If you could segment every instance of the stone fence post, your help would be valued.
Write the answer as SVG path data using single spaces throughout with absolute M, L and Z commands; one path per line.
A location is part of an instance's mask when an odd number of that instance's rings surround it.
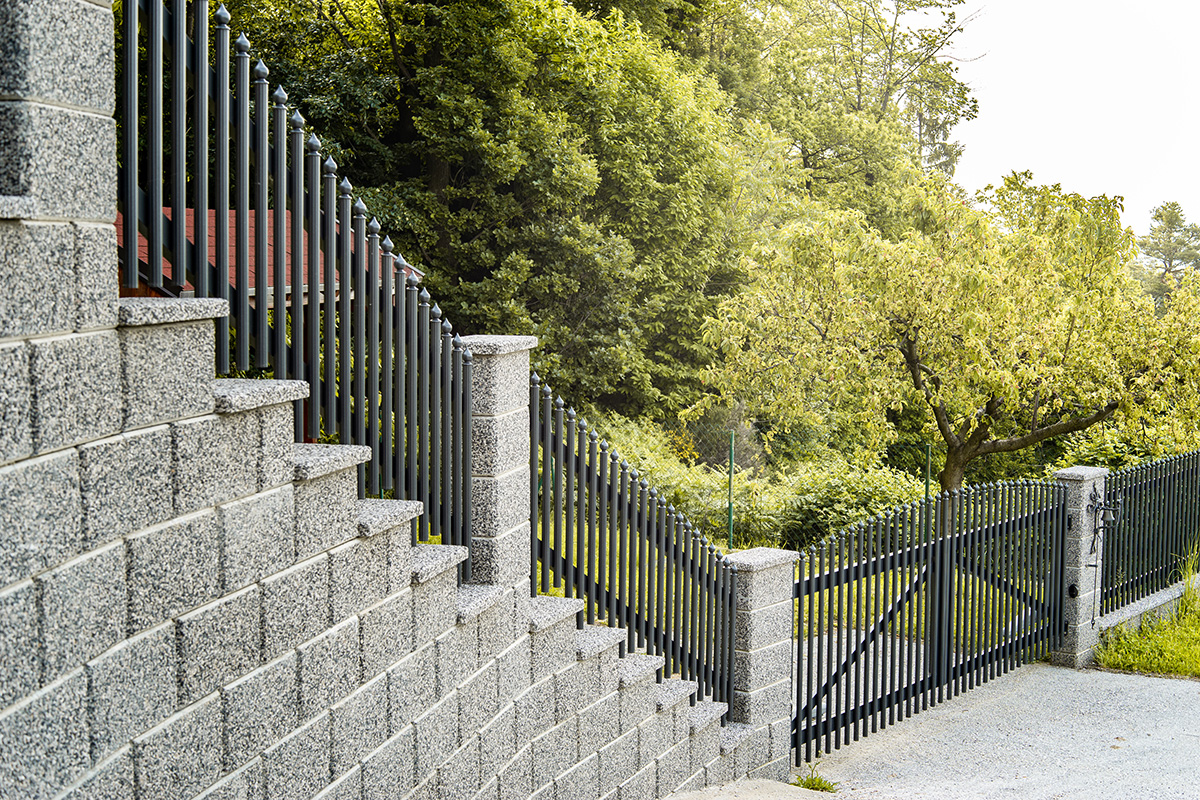
M 733 673 L 734 681 L 730 718 L 732 723 L 744 725 L 746 740 L 738 746 L 747 751 L 747 758 L 738 760 L 739 766 L 755 777 L 785 780 L 790 767 L 792 706 L 794 565 L 800 556 L 794 552 L 770 548 L 755 548 L 730 554 L 728 558 L 737 571 L 735 601 Z
M 1077 466 L 1055 472 L 1056 479 L 1067 486 L 1066 503 L 1070 524 L 1066 534 L 1064 553 L 1064 606 L 1066 631 L 1060 648 L 1051 654 L 1052 663 L 1080 668 L 1092 663 L 1094 648 L 1099 644 L 1099 629 L 1096 624 L 1100 607 L 1100 578 L 1104 545 L 1102 531 L 1097 525 L 1100 512 L 1093 502 L 1093 491 L 1102 500 L 1105 490 L 1106 468 Z
M 472 573 L 471 582 L 519 589 L 517 596 L 527 602 L 529 597 L 530 529 L 528 500 L 529 482 L 529 394 L 530 352 L 537 344 L 537 337 L 473 335 L 462 338 L 473 357 L 472 382 Z

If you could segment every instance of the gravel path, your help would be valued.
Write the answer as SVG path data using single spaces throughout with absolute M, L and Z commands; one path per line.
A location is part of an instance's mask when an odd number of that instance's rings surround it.
M 1034 663 L 823 757 L 817 771 L 840 786 L 835 797 L 880 800 L 942 800 L 952 798 L 995 798 L 1097 800 L 1200 800 L 1200 682 L 1096 671 L 1079 671 Z

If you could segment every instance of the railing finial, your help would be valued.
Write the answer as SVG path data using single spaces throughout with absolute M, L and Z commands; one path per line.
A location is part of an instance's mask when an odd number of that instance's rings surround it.
M 231 19 L 231 15 L 224 4 L 222 2 L 215 13 L 214 18 L 215 21 L 218 26 L 227 26 Z
M 269 70 L 262 59 L 260 58 L 255 65 L 253 69 L 253 73 L 257 81 L 265 81 L 269 74 Z
M 250 46 L 249 40 L 244 33 L 240 33 L 235 42 L 235 51 L 239 54 L 244 54 L 248 53 Z
M 324 173 L 326 177 L 336 177 L 337 164 L 331 155 L 324 160 L 323 167 Z
M 272 95 L 272 99 L 275 105 L 284 105 L 288 99 L 288 94 L 282 85 L 278 85 L 276 89 Z
M 306 143 L 306 147 L 309 153 L 318 153 L 321 147 L 321 143 L 318 137 L 312 133 Z
M 381 226 L 376 217 L 372 216 L 367 226 L 368 233 L 373 236 L 377 236 L 381 230 Z M 364 211 L 366 210 L 365 203 L 363 206 Z

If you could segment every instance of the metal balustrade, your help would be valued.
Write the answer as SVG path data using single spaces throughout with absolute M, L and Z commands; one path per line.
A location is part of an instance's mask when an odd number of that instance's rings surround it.
M 561 594 L 585 600 L 585 621 L 624 628 L 627 633 L 626 649 L 643 648 L 666 659 L 658 678 L 675 674 L 698 683 L 699 693 L 729 704 L 732 700 L 734 603 L 737 573 L 724 554 L 692 527 L 684 515 L 660 499 L 658 491 L 602 439 L 596 429 L 575 415 L 534 373 L 530 387 L 530 444 L 531 594 Z
M 1064 486 L 1046 482 L 1020 481 L 970 487 L 923 500 L 856 525 L 807 551 L 796 582 L 796 699 L 793 738 L 797 763 L 813 759 L 990 680 L 1026 662 L 1047 656 L 1060 642 L 1065 629 L 1064 544 L 1068 522 Z
M 1179 565 L 1188 553 L 1200 546 L 1200 508 L 1194 500 L 1200 493 L 1200 451 L 1135 466 L 1109 474 L 1106 479 L 1104 505 L 1118 510 L 1114 519 L 1104 526 L 1100 611 L 1103 616 L 1170 586 L 1179 579 Z
M 370 445 L 374 458 L 359 471 L 360 493 L 421 500 L 427 509 L 414 527 L 414 542 L 439 537 L 447 544 L 469 544 L 471 524 L 471 354 L 417 280 L 419 273 L 404 260 L 345 180 L 279 86 L 271 93 L 265 63 L 252 63 L 250 41 L 242 34 L 231 41 L 230 15 L 222 5 L 215 13 L 211 56 L 208 0 L 192 0 L 193 38 L 186 36 L 186 0 L 132 0 L 123 5 L 120 99 L 121 158 L 118 197 L 121 283 L 124 291 L 225 298 L 232 313 L 217 321 L 216 373 L 250 372 L 309 382 L 310 397 L 297 403 L 296 439 Z

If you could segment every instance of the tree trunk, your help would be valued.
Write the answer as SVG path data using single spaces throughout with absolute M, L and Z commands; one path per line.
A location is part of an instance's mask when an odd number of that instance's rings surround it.
M 966 452 L 966 448 L 949 446 L 943 468 L 939 473 L 939 480 L 942 491 L 951 491 L 962 487 L 965 475 L 965 469 L 972 457 Z

